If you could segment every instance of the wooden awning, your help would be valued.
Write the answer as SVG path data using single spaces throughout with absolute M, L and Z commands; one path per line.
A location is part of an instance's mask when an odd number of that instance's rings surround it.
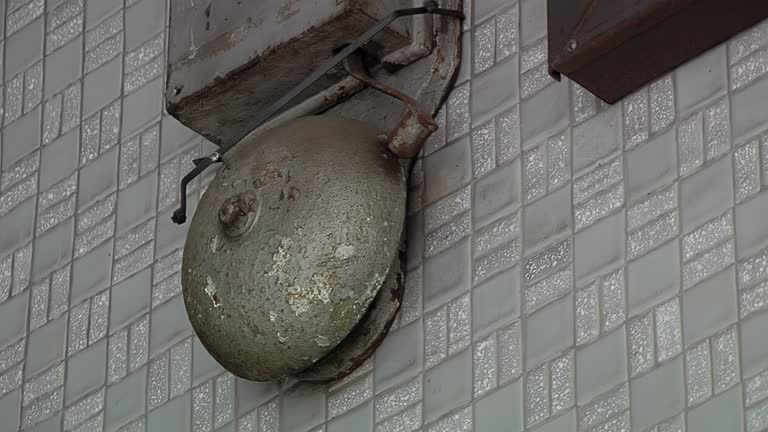
M 613 103 L 648 83 L 768 17 L 768 0 L 548 0 L 548 50 L 550 74 L 557 79 L 564 75 L 576 82 L 606 102 Z

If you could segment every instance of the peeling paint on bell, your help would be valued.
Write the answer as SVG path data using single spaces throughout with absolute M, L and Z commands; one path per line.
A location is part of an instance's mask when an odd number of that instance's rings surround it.
M 300 118 L 241 142 L 226 161 L 201 199 L 189 229 L 183 259 L 183 293 L 188 315 L 196 334 L 213 357 L 231 373 L 250 380 L 266 381 L 293 375 L 313 382 L 340 378 L 371 355 L 393 321 L 402 297 L 399 252 L 405 217 L 406 186 L 401 164 L 377 138 L 378 130 L 363 122 L 336 117 L 317 116 Z

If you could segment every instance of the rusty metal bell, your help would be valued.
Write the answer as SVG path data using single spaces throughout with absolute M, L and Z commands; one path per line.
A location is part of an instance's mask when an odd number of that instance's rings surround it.
M 209 353 L 231 373 L 249 380 L 266 381 L 292 375 L 304 380 L 321 382 L 336 379 L 350 372 L 370 355 L 386 333 L 395 316 L 402 294 L 399 248 L 404 227 L 406 199 L 405 175 L 398 160 L 377 137 L 377 130 L 364 122 L 329 116 L 311 116 L 293 120 L 241 142 L 224 163 L 202 197 L 190 225 L 184 250 L 182 276 L 183 296 L 192 327 Z

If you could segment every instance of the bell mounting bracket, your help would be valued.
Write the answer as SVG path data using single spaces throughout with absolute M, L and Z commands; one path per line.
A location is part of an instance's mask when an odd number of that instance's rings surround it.
M 338 49 L 334 56 L 324 62 L 321 66 L 273 104 L 255 122 L 255 128 L 265 123 L 305 90 L 396 20 L 403 17 L 428 14 L 464 19 L 464 15 L 462 11 L 438 7 L 436 0 L 427 0 L 422 7 L 396 9 L 354 40 Z M 358 66 L 357 62 L 353 61 L 346 64 L 347 71 L 358 79 L 405 102 L 408 109 L 400 123 L 390 136 L 390 142 L 401 148 L 407 148 L 408 144 L 401 141 L 405 137 L 413 137 L 420 140 L 435 130 L 428 120 L 423 118 L 424 110 L 417 108 L 416 101 L 400 93 L 394 94 L 390 88 L 382 89 L 383 85 L 366 76 Z M 240 141 L 252 132 L 248 131 L 229 141 L 207 157 L 193 159 L 194 168 L 181 178 L 179 206 L 170 217 L 175 224 L 182 224 L 186 222 L 187 201 L 186 196 L 188 184 L 213 164 L 222 162 L 225 154 L 237 145 Z

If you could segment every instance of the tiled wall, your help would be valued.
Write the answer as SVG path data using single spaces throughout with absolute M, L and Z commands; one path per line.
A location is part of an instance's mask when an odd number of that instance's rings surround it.
M 468 4 L 462 75 L 439 119 L 442 127 L 429 143 L 411 181 L 407 296 L 397 325 L 370 362 L 342 382 L 329 387 L 241 381 L 220 369 L 191 332 L 180 295 L 179 266 L 185 230 L 170 223 L 179 178 L 194 156 L 210 150 L 210 145 L 162 113 L 166 2 L 156 0 L 0 0 L 3 41 L 0 207 L 0 430 L 77 431 L 407 432 L 624 431 L 681 432 L 758 432 L 768 430 L 768 129 L 768 21 L 685 65 L 614 106 L 606 106 L 571 82 L 554 83 L 546 74 L 545 0 L 476 0 Z M 197 183 L 191 192 L 193 206 L 202 188 Z

